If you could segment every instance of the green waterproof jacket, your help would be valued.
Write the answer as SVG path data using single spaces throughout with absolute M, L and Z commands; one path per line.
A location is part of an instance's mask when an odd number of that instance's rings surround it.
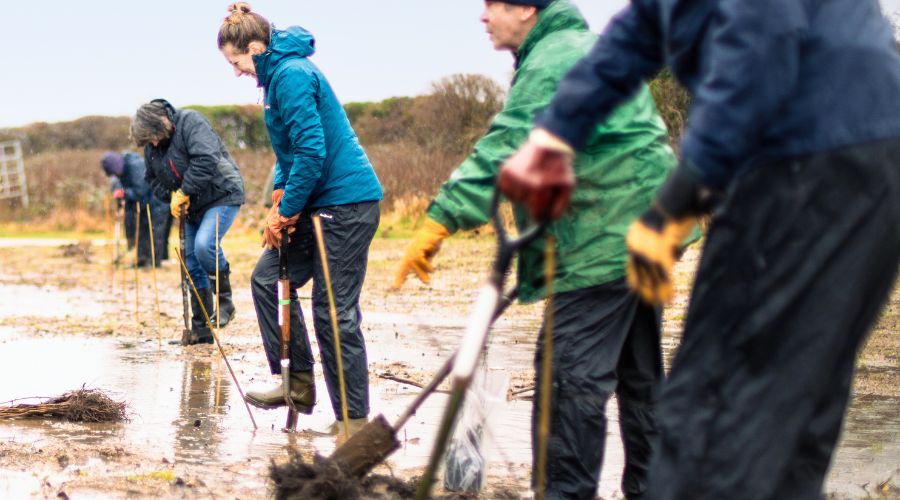
M 677 161 L 668 142 L 666 129 L 647 87 L 643 86 L 634 98 L 622 105 L 595 129 L 575 160 L 576 186 L 570 207 L 563 217 L 549 226 L 548 230 L 557 240 L 557 271 L 554 292 L 572 291 L 611 282 L 624 276 L 626 257 L 625 235 L 631 222 L 647 209 L 656 191 Z M 532 127 L 534 114 L 548 105 L 562 77 L 597 42 L 580 13 L 568 0 L 556 0 L 540 12 L 538 21 L 516 54 L 516 72 L 504 107 L 494 119 L 487 134 L 477 142 L 473 153 L 454 171 L 430 205 L 427 215 L 452 231 L 475 228 L 488 222 L 490 202 L 500 164 L 525 142 Z M 518 273 L 520 301 L 529 302 L 541 299 L 546 294 L 541 284 L 545 241 L 541 238 L 520 253 Z M 522 227 L 526 222 L 525 212 L 517 207 L 515 211 L 517 226 Z

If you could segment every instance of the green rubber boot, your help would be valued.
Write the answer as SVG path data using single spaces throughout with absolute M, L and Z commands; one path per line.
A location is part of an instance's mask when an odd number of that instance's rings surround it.
M 316 402 L 316 393 L 313 371 L 290 372 L 290 396 L 298 412 L 305 414 L 311 414 Z M 246 396 L 246 401 L 254 406 L 264 409 L 273 409 L 286 406 L 282 385 L 280 384 L 271 389 L 260 391 L 247 391 Z

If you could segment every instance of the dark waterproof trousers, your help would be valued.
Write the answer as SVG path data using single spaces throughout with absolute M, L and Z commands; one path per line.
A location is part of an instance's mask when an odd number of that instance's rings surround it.
M 551 399 L 550 437 L 548 445 L 546 499 L 595 499 L 602 464 L 607 428 L 605 409 L 608 399 L 615 391 L 618 401 L 620 425 L 626 463 L 621 488 L 628 498 L 641 498 L 647 484 L 647 474 L 657 434 L 655 410 L 663 374 L 660 340 L 661 317 L 659 311 L 643 304 L 621 279 L 603 285 L 555 295 L 553 299 L 553 392 Z M 533 449 L 536 454 L 540 390 L 535 394 L 532 418 Z M 540 388 L 541 366 L 544 346 L 542 329 L 535 360 L 536 386 Z
M 379 223 L 379 207 L 377 201 L 315 209 L 313 213 L 321 217 L 332 287 L 336 304 L 347 398 L 348 414 L 349 418 L 363 418 L 369 414 L 368 373 L 366 349 L 361 329 L 360 294 L 366 274 L 368 250 Z M 313 322 L 332 408 L 337 419 L 342 419 L 337 367 L 327 292 L 319 253 L 309 213 L 304 213 L 297 225 L 297 231 L 291 235 L 288 251 L 288 268 L 291 285 L 291 371 L 312 371 L 314 361 L 296 290 L 312 279 L 312 300 Z M 278 312 L 277 287 L 279 268 L 278 250 L 266 250 L 260 258 L 252 275 L 252 293 L 267 358 L 272 374 L 280 374 L 280 328 L 277 321 Z
M 169 204 L 158 200 L 154 197 L 150 204 L 151 209 L 154 249 L 157 267 L 161 261 L 168 259 L 168 243 L 172 225 L 173 218 L 171 216 Z
M 171 227 L 171 215 L 169 209 L 169 204 L 154 199 L 149 205 L 153 226 L 153 245 L 151 249 L 150 238 L 150 226 L 147 211 L 147 204 L 139 202 L 140 218 L 137 213 L 138 208 L 135 202 L 126 202 L 124 209 L 124 221 L 126 237 L 128 247 L 133 249 L 136 238 L 136 221 L 140 222 L 140 240 L 138 250 L 138 263 L 142 266 L 149 266 L 151 262 L 151 254 L 155 253 L 157 266 L 169 255 L 167 250 L 169 231 Z
M 857 351 L 876 318 L 896 278 L 900 256 L 900 140 L 864 145 L 760 168 L 735 181 L 712 222 L 691 299 L 683 340 L 662 394 L 659 409 L 661 443 L 651 471 L 650 499 L 804 499 L 819 498 L 847 405 Z

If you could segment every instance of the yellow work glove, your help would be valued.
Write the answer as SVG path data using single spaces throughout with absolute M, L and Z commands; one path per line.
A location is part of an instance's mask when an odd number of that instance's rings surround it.
M 449 230 L 440 223 L 428 218 L 423 225 L 416 233 L 413 239 L 406 248 L 403 259 L 396 271 L 393 287 L 396 290 L 402 287 L 409 273 L 414 272 L 421 281 L 426 284 L 430 282 L 429 273 L 435 271 L 431 261 L 440 248 L 442 240 L 450 236 Z
M 181 207 L 183 206 L 186 213 L 190 205 L 190 199 L 188 195 L 184 194 L 182 190 L 178 189 L 171 194 L 170 211 L 173 217 L 177 218 L 181 216 Z
M 673 268 L 685 239 L 690 235 L 696 223 L 696 218 L 688 217 L 677 219 L 667 217 L 654 208 L 645 213 L 631 225 L 625 240 L 630 254 L 627 266 L 627 283 L 647 303 L 653 305 L 662 305 L 670 302 L 674 294 L 674 290 L 671 277 Z
M 653 205 L 632 224 L 626 237 L 626 245 L 630 255 L 626 270 L 628 284 L 647 303 L 658 306 L 670 302 L 674 294 L 674 290 L 671 277 L 674 265 L 678 259 L 686 240 L 691 234 L 697 222 L 697 217 L 710 212 L 719 194 L 701 183 L 692 162 L 686 161 L 672 172 L 657 192 Z

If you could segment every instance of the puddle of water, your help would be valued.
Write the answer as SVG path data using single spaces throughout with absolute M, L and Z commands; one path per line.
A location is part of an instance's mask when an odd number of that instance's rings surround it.
M 0 422 L 0 442 L 41 443 L 51 439 L 100 447 L 123 444 L 130 453 L 159 458 L 146 467 L 164 469 L 163 460 L 221 474 L 225 472 L 233 483 L 265 490 L 268 460 L 285 454 L 289 446 L 329 455 L 335 447 L 334 439 L 301 433 L 292 436 L 281 432 L 286 412 L 252 410 L 260 429 L 254 434 L 242 401 L 221 361 L 183 360 L 180 346 L 164 346 L 161 354 L 155 342 L 138 342 L 104 338 L 70 336 L 35 339 L 15 330 L 0 331 L 0 380 L 11 381 L 0 385 L 0 402 L 28 396 L 56 396 L 84 385 L 109 392 L 114 399 L 128 401 L 133 420 L 120 424 L 76 424 L 46 421 Z M 865 493 L 857 484 L 883 482 L 900 463 L 900 402 L 896 399 L 854 400 L 826 490 L 855 498 Z M 513 401 L 501 405 L 489 419 L 485 431 L 488 438 L 485 451 L 489 459 L 489 476 L 512 479 L 526 489 L 531 457 L 530 426 L 531 401 Z M 370 344 L 370 361 L 387 362 L 401 360 L 420 369 L 438 366 L 461 336 L 463 327 L 446 323 L 409 326 L 391 343 L 390 326 L 371 321 L 379 331 Z M 418 469 L 426 463 L 447 396 L 438 394 L 429 399 L 398 435 L 403 446 L 388 461 L 396 471 Z M 529 330 L 501 323 L 494 335 L 491 364 L 502 370 L 520 370 L 531 364 L 534 343 L 517 332 Z M 607 447 L 598 495 L 608 498 L 618 495 L 624 459 L 618 432 L 617 410 L 614 399 L 609 403 Z M 371 377 L 372 416 L 382 411 L 393 422 L 412 400 L 419 389 Z M 261 348 L 230 360 L 245 391 L 255 384 L 278 383 L 266 370 Z M 32 474 L 0 470 L 0 498 L 19 497 L 40 492 L 41 482 Z M 312 416 L 301 417 L 300 428 L 325 428 L 333 419 L 321 371 L 316 375 L 320 400 Z M 84 470 L 105 470 L 102 459 L 85 464 L 72 464 Z M 259 343 L 254 337 L 234 337 L 241 343 Z M 443 347 L 439 350 L 421 346 L 427 341 Z
M 0 289 L 0 318 L 20 316 L 41 316 L 51 318 L 61 318 L 74 315 L 85 317 L 98 317 L 104 314 L 103 307 L 92 294 L 75 291 L 65 291 L 47 287 L 39 287 L 28 285 L 4 285 Z

